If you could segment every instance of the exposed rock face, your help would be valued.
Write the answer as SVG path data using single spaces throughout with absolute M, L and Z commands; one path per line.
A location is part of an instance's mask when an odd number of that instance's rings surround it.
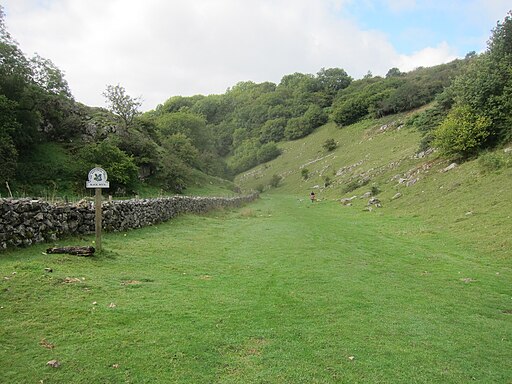
M 94 233 L 95 229 L 94 218 L 95 220 L 94 206 L 92 202 L 82 201 L 74 205 L 55 205 L 41 200 L 19 199 L 21 200 L 0 199 L 0 250 L 10 247 L 21 247 L 43 242 L 54 241 L 65 236 Z M 140 199 L 106 202 L 102 203 L 102 226 L 104 230 L 113 232 L 120 231 L 152 225 L 165 221 L 184 213 L 205 213 L 211 210 L 226 207 L 237 207 L 254 200 L 259 197 L 257 193 L 251 195 L 228 198 L 216 197 L 199 197 L 177 196 L 154 199 Z

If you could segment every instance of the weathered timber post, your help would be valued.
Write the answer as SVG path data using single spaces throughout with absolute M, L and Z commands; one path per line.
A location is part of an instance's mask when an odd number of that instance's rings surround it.
M 95 188 L 95 246 L 98 252 L 102 251 L 101 250 L 101 240 L 102 218 L 102 195 L 101 188 L 109 188 L 109 183 L 107 180 L 107 174 L 105 170 L 101 168 L 94 168 L 89 172 L 88 176 L 88 180 L 86 183 L 86 188 Z

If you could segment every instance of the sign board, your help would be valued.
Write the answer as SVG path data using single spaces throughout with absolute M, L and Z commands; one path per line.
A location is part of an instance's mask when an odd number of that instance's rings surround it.
M 94 168 L 89 172 L 88 176 L 88 179 L 86 183 L 86 187 L 89 188 L 109 188 L 109 183 L 107 180 L 107 174 L 105 170 L 101 168 Z

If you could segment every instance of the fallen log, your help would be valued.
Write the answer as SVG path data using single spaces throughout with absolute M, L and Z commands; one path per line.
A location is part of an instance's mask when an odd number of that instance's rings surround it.
M 63 254 L 61 253 L 81 256 L 90 256 L 94 254 L 95 250 L 95 248 L 91 246 L 67 246 L 63 247 L 58 247 L 48 248 L 45 253 L 52 254 Z

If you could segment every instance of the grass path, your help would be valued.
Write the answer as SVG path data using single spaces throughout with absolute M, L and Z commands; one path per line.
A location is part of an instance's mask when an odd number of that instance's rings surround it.
M 42 254 L 44 246 L 0 254 L 0 364 L 4 383 L 427 383 L 512 383 L 512 317 L 511 266 L 504 259 L 497 261 L 425 226 L 419 220 L 389 217 L 380 212 L 361 212 L 329 202 L 312 203 L 294 198 L 270 195 L 241 210 L 180 218 L 156 227 L 104 236 L 105 253 L 92 259 Z M 52 358 L 61 361 L 59 369 L 44 366 Z

